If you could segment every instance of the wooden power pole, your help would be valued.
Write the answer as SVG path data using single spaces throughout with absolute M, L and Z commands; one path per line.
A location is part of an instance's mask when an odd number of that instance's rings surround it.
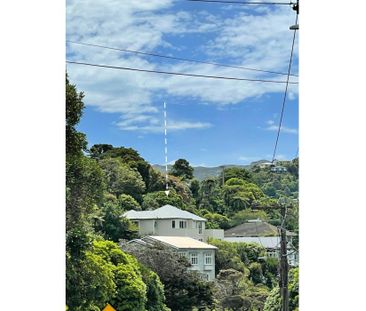
M 282 224 L 280 230 L 281 243 L 280 260 L 280 291 L 282 299 L 282 307 L 281 311 L 289 311 L 289 305 L 288 282 L 288 270 L 287 247 L 287 242 L 285 225 L 286 209 L 286 203 L 281 204 L 281 208 Z

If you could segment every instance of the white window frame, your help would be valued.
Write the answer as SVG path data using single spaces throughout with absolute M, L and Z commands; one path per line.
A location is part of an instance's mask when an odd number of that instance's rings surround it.
M 205 265 L 213 265 L 213 262 L 212 257 L 213 257 L 211 252 L 205 252 L 204 255 L 204 261 Z
M 171 224 L 172 228 L 172 229 L 176 229 L 176 220 L 172 220 Z M 173 224 L 174 224 L 174 225 L 173 226 Z
M 198 254 L 197 252 L 194 252 L 190 253 L 190 262 L 192 266 L 197 266 L 198 264 Z
M 203 226 L 202 222 L 198 222 L 198 228 L 199 232 L 197 233 L 202 234 Z
M 187 227 L 187 221 L 185 220 L 180 220 L 179 223 L 179 228 L 182 229 L 186 229 Z
M 186 251 L 178 251 L 177 254 L 181 257 L 186 257 Z

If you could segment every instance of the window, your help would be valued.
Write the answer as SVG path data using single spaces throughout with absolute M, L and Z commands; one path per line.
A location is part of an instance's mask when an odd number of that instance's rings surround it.
M 204 255 L 205 261 L 205 265 L 212 265 L 212 253 L 205 253 L 205 257 Z
M 199 222 L 198 225 L 199 230 L 199 234 L 202 234 L 202 222 Z
M 178 254 L 180 257 L 185 257 L 186 256 L 186 252 L 182 251 L 179 251 Z
M 172 220 L 172 228 L 175 228 L 175 220 Z
M 179 228 L 181 228 L 182 229 L 187 227 L 187 222 L 185 221 L 179 221 Z
M 156 229 L 158 225 L 158 222 L 156 221 L 154 221 L 154 228 Z
M 198 265 L 198 254 L 196 253 L 190 253 L 190 263 L 193 265 Z

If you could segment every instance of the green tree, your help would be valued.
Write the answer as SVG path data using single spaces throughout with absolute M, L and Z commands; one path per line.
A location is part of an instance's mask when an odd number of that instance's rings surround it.
M 82 154 L 85 149 L 87 144 L 84 134 L 77 131 L 75 127 L 80 120 L 84 108 L 84 104 L 82 100 L 84 96 L 82 92 L 78 93 L 75 86 L 70 84 L 66 74 L 66 232 L 75 226 L 80 226 L 80 222 L 86 225 L 89 221 L 88 216 L 92 213 L 95 208 L 95 204 L 100 203 L 103 197 L 104 183 L 104 177 L 102 172 L 95 161 L 87 158 Z
M 233 269 L 245 273 L 249 272 L 247 268 L 244 263 L 243 263 L 237 250 L 237 243 L 233 243 L 216 239 L 209 239 L 208 243 L 217 247 L 218 248 L 215 254 L 215 270 L 217 275 L 221 270 Z
M 142 210 L 153 210 L 168 204 L 179 208 L 185 208 L 185 205 L 181 197 L 173 190 L 171 190 L 168 196 L 166 195 L 164 191 L 161 191 L 149 193 L 143 196 Z
M 83 112 L 84 106 L 83 99 L 84 95 L 83 92 L 77 93 L 76 86 L 69 83 L 68 77 L 66 74 L 66 153 L 67 157 L 70 156 L 81 156 L 83 150 L 86 150 L 87 143 L 85 138 L 85 134 L 78 132 L 75 127 L 79 122 Z
M 193 179 L 190 184 L 190 188 L 193 198 L 197 200 L 199 198 L 200 184 L 198 180 L 197 179 Z
M 165 301 L 164 286 L 160 280 L 159 276 L 157 274 L 146 267 L 140 263 L 140 270 L 142 274 L 142 278 L 144 282 L 147 286 L 147 296 L 146 311 L 169 311 L 170 309 L 165 305 Z
M 236 167 L 227 167 L 229 168 L 225 168 L 221 173 L 219 177 L 219 180 L 224 180 L 225 182 L 230 179 L 232 178 L 236 178 L 241 179 L 247 181 L 251 181 L 252 177 L 251 172 L 248 170 L 244 168 Z
M 253 285 L 244 273 L 232 269 L 220 270 L 215 282 L 216 288 L 216 294 L 215 294 L 217 310 L 240 310 L 255 311 L 262 310 L 266 299 L 268 295 L 268 289 L 262 285 Z
M 263 283 L 264 282 L 264 278 L 261 264 L 257 262 L 252 262 L 249 266 L 249 268 L 250 272 L 249 277 L 253 282 L 255 284 Z
M 141 201 L 142 197 L 142 194 L 145 190 L 145 185 L 139 172 L 131 168 L 120 159 L 116 158 L 107 158 L 99 161 L 99 165 L 103 170 L 106 177 L 108 190 L 111 193 L 116 195 L 117 197 L 122 194 L 128 194 L 135 198 L 137 201 Z
M 171 169 L 170 174 L 174 176 L 180 177 L 184 180 L 188 180 L 193 179 L 193 167 L 191 167 L 188 161 L 184 159 L 178 159 L 174 164 Z
M 147 192 L 152 192 L 161 191 L 165 190 L 165 178 L 160 171 L 159 171 L 151 166 L 149 169 L 149 180 L 147 186 Z
M 102 171 L 95 160 L 90 159 L 82 155 L 78 156 L 71 156 L 67 158 L 66 167 L 66 229 L 67 231 L 76 226 L 82 222 L 86 225 L 90 222 L 90 218 L 95 208 L 95 204 L 100 204 L 103 199 L 103 194 L 105 187 L 105 182 L 104 175 Z
M 265 197 L 264 193 L 262 191 L 258 186 L 254 184 L 238 178 L 232 178 L 227 180 L 225 184 L 222 189 L 225 202 L 229 209 L 234 212 L 239 211 L 243 209 L 254 207 L 254 204 Z
M 106 152 L 113 149 L 113 146 L 109 144 L 95 144 L 97 145 L 93 145 L 90 149 L 90 156 L 93 158 L 97 159 L 101 158 L 102 155 Z
M 120 159 L 123 163 L 128 165 L 129 167 L 137 170 L 140 174 L 145 184 L 145 188 L 148 188 L 150 176 L 150 170 L 151 166 L 141 157 L 137 151 L 131 148 L 119 147 L 113 147 L 113 149 L 108 150 L 100 155 L 100 159 L 112 158 L 116 158 Z
M 96 228 L 102 232 L 106 239 L 117 242 L 121 239 L 131 240 L 138 237 L 138 229 L 128 218 L 122 217 L 123 211 L 122 207 L 117 203 L 109 202 L 105 202 L 102 208 L 102 216 L 103 220 L 100 226 Z
M 298 310 L 299 306 L 299 271 L 298 267 L 290 270 L 289 275 L 288 290 L 289 288 L 289 310 L 293 311 Z M 280 289 L 277 285 L 270 293 L 267 299 L 264 307 L 264 311 L 280 311 L 281 307 L 282 299 L 280 293 Z
M 230 227 L 229 224 L 230 221 L 228 217 L 222 215 L 217 213 L 207 213 L 202 216 L 208 220 L 208 221 L 206 224 L 206 228 L 209 229 L 227 229 Z
M 174 311 L 181 311 L 192 310 L 193 307 L 208 308 L 211 310 L 214 303 L 214 298 L 213 285 L 211 282 L 203 281 L 196 272 L 187 270 L 190 265 L 186 258 L 181 257 L 168 248 L 162 246 L 142 248 L 134 246 L 130 244 L 123 245 L 124 250 L 132 254 L 144 265 L 152 270 L 157 274 L 164 285 L 164 290 L 166 298 L 166 305 Z
M 118 198 L 118 202 L 120 206 L 123 211 L 134 210 L 141 210 L 141 206 L 140 205 L 132 196 L 125 194 L 121 194 Z
M 201 182 L 199 193 L 199 198 L 197 201 L 199 209 L 206 209 L 209 211 L 223 214 L 226 213 L 226 208 L 224 203 L 223 196 L 218 180 L 214 178 L 207 178 Z
M 89 310 L 100 310 L 99 308 L 106 304 L 113 296 L 116 290 L 116 285 L 114 282 L 114 266 L 104 260 L 99 256 L 90 251 L 86 251 L 85 256 L 81 257 L 72 257 L 67 252 L 66 271 L 66 302 L 70 310 L 80 311 Z
M 127 311 L 132 310 L 141 311 L 145 311 L 145 304 L 147 300 L 146 293 L 146 284 L 143 282 L 141 272 L 137 260 L 128 254 L 126 254 L 120 249 L 116 243 L 110 241 L 100 240 L 98 241 L 94 241 L 93 246 L 93 253 L 101 258 L 106 262 L 113 265 L 114 282 L 116 287 L 116 291 L 113 296 L 110 302 L 117 310 Z

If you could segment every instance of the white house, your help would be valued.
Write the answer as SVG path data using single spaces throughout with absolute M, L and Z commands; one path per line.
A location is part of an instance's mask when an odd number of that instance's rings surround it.
M 139 229 L 139 234 L 142 236 L 148 235 L 159 236 L 178 236 L 189 237 L 201 241 L 207 241 L 207 237 L 223 238 L 224 235 L 224 231 L 220 229 L 206 229 L 205 226 L 207 219 L 198 216 L 187 211 L 182 210 L 170 205 L 166 205 L 155 210 L 139 211 L 131 210 L 121 215 L 129 219 L 137 225 Z
M 273 172 L 280 173 L 287 172 L 287 168 L 283 166 L 275 166 L 271 168 L 272 173 Z
M 255 220 L 251 220 L 247 222 L 227 230 L 225 230 L 224 236 L 224 241 L 233 242 L 237 242 L 254 243 L 258 244 L 262 246 L 266 249 L 267 257 L 275 257 L 280 258 L 280 238 L 278 228 L 266 222 L 257 219 Z M 287 254 L 288 261 L 291 266 L 297 266 L 299 261 L 298 257 L 298 253 L 294 247 L 292 243 L 292 239 L 295 234 L 289 231 L 286 231 L 287 239 Z
M 173 236 L 146 236 L 143 238 L 130 241 L 129 243 L 134 243 L 142 245 L 152 246 L 160 243 L 167 247 L 171 248 L 178 253 L 178 254 L 187 258 L 191 265 L 192 266 L 187 269 L 197 271 L 201 274 L 203 279 L 210 281 L 215 279 L 215 251 L 217 247 L 208 244 L 189 237 Z

